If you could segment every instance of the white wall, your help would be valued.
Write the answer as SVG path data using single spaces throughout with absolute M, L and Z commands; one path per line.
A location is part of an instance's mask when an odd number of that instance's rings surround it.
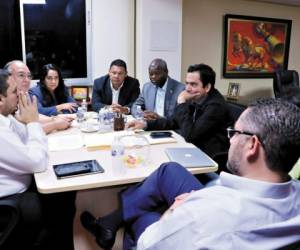
M 130 75 L 134 75 L 134 4 L 134 0 L 111 0 L 107 1 L 99 0 L 92 0 L 92 80 L 107 73 L 111 62 L 112 61 L 119 58 L 123 60 L 127 63 L 128 71 Z
M 137 13 L 136 52 L 136 75 L 140 82 L 142 84 L 149 81 L 148 72 L 148 67 L 151 61 L 156 58 L 162 58 L 167 62 L 170 76 L 180 81 L 181 73 L 181 58 L 182 10 L 182 0 L 137 0 Z
M 299 48 L 300 40 L 300 7 L 293 7 L 274 4 L 241 0 L 183 0 L 183 29 L 182 78 L 184 79 L 186 70 L 189 64 L 204 62 L 212 66 L 215 70 L 217 74 L 217 82 L 216 87 L 226 96 L 229 82 L 236 82 L 241 83 L 241 102 L 247 102 L 258 97 L 267 96 L 273 96 L 273 79 L 224 79 L 222 76 L 223 50 L 223 16 L 226 14 L 233 14 L 288 19 L 292 19 L 292 26 L 290 46 L 290 51 L 288 69 L 295 69 L 300 73 L 300 52 Z

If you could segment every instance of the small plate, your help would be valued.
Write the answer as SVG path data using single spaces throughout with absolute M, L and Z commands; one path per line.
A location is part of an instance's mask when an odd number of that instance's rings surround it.
M 88 126 L 81 126 L 80 129 L 82 132 L 88 133 L 97 132 L 99 130 L 99 126 L 98 125 L 94 126 L 96 125 L 92 126 L 94 125 L 90 125 Z

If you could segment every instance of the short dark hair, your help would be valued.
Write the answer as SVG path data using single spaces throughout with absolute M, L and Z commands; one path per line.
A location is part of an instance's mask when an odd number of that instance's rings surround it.
M 8 83 L 7 82 L 8 78 L 10 75 L 10 74 L 7 70 L 1 69 L 0 70 L 0 94 L 4 96 L 7 96 Z
M 197 72 L 195 71 L 199 72 L 201 82 L 203 83 L 203 87 L 207 86 L 210 83 L 213 89 L 215 84 L 216 75 L 215 71 L 209 66 L 201 63 L 202 64 L 197 64 L 191 65 L 189 66 L 187 71 L 188 73 Z
M 296 106 L 284 100 L 271 98 L 267 99 L 260 99 L 250 104 L 247 112 L 243 119 L 245 127 L 248 131 L 257 135 L 264 149 L 266 158 L 266 162 L 269 168 L 273 171 L 287 173 L 289 172 L 297 161 L 300 155 L 300 109 Z
M 112 61 L 110 65 L 110 68 L 113 66 L 123 67 L 127 73 L 127 66 L 125 62 L 126 61 L 124 61 L 120 59 L 115 59 L 117 60 Z
M 168 69 L 166 61 L 160 58 L 155 58 L 157 59 L 153 59 L 149 66 L 149 70 L 151 68 L 160 70 L 168 74 Z

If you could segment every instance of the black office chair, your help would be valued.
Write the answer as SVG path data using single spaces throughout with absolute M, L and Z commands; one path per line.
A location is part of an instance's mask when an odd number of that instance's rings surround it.
M 284 70 L 282 71 L 278 71 L 274 73 L 273 82 L 273 84 L 274 94 L 276 98 L 280 98 L 287 87 L 298 87 L 299 89 L 299 76 L 297 71 L 293 70 Z
M 0 200 L 0 249 L 3 249 L 7 240 L 9 236 L 12 232 L 17 224 L 19 220 L 19 216 L 20 212 L 17 205 L 16 201 L 8 198 L 6 200 L 5 198 Z
M 228 113 L 228 127 L 231 126 L 235 125 L 234 124 L 237 120 L 241 114 L 246 108 L 247 107 L 241 104 L 236 103 L 227 101 Z

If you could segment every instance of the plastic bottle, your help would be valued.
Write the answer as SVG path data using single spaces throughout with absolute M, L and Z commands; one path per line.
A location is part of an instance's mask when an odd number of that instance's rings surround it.
M 144 113 L 141 106 L 137 106 L 136 110 L 135 117 L 137 120 L 142 120 L 144 117 Z
M 87 111 L 87 104 L 86 99 L 83 99 L 81 104 L 82 112 L 85 114 Z
M 126 173 L 126 169 L 123 162 L 124 152 L 125 148 L 124 146 L 119 139 L 119 136 L 115 136 L 112 143 L 111 148 L 112 165 L 113 173 L 117 175 L 121 175 Z
M 76 115 L 77 119 L 78 124 L 79 123 L 82 123 L 84 120 L 84 113 L 82 109 L 82 107 L 78 107 Z

